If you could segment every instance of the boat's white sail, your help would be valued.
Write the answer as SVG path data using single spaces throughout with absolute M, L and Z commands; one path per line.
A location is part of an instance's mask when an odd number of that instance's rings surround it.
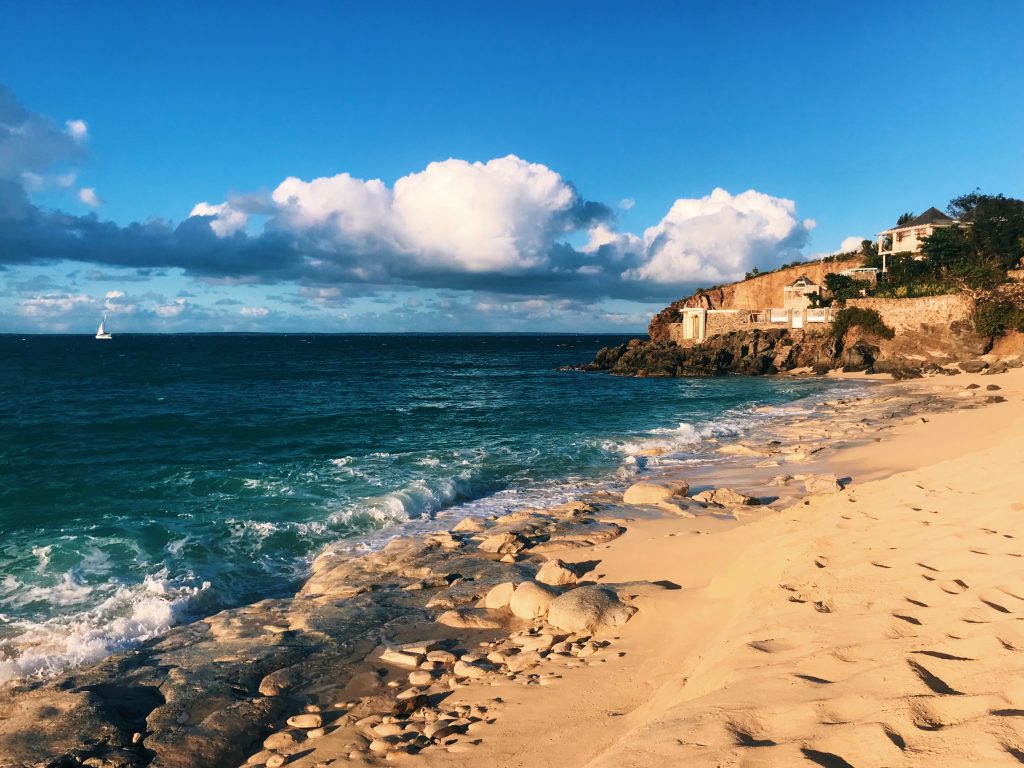
M 104 315 L 99 325 L 95 338 L 103 340 L 108 339 L 112 339 L 111 334 L 106 331 L 105 328 L 106 315 Z

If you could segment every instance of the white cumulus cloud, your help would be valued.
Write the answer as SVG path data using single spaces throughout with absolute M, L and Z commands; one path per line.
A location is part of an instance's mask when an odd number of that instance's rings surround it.
M 79 119 L 67 120 L 65 124 L 67 134 L 75 140 L 79 142 L 84 141 L 88 138 L 88 127 L 86 121 Z
M 806 244 L 808 234 L 814 226 L 813 220 L 798 220 L 794 201 L 750 190 L 734 196 L 723 189 L 717 188 L 703 198 L 677 200 L 661 221 L 644 232 L 644 256 L 640 265 L 623 273 L 627 278 L 665 283 L 696 281 L 724 282 L 739 279 L 754 265 L 766 266 L 792 255 Z
M 78 195 L 78 199 L 87 206 L 95 208 L 100 206 L 102 202 L 97 194 L 95 189 L 91 187 L 84 187 L 79 190 Z
M 171 303 L 156 306 L 154 309 L 155 314 L 162 318 L 171 318 L 176 317 L 182 313 L 186 308 L 187 304 L 185 298 L 177 298 Z
M 571 214 L 579 199 L 575 190 L 552 169 L 511 155 L 486 162 L 470 162 L 454 158 L 429 164 L 423 171 L 400 177 L 391 188 L 379 179 L 361 180 L 346 173 L 305 181 L 295 177 L 284 179 L 270 195 L 275 208 L 272 230 L 314 235 L 323 246 L 341 252 L 383 256 L 419 268 L 441 268 L 464 273 L 513 272 L 530 269 L 545 263 L 554 239 L 574 229 Z M 203 202 L 193 208 L 192 216 L 214 216 L 211 226 L 221 237 L 245 226 L 245 215 L 226 203 L 215 205 Z M 360 266 L 363 276 L 371 274 L 375 265 Z
M 249 317 L 264 317 L 268 315 L 269 311 L 266 307 L 258 306 L 251 307 L 247 306 L 240 309 L 240 314 Z
M 851 236 L 844 239 L 837 250 L 833 251 L 831 255 L 835 255 L 853 252 L 860 252 L 862 244 L 865 238 L 858 236 Z
M 214 217 L 209 225 L 217 236 L 224 237 L 245 229 L 248 223 L 248 214 L 233 208 L 228 202 L 214 205 L 206 202 L 200 202 L 194 206 L 189 215 L 193 216 Z

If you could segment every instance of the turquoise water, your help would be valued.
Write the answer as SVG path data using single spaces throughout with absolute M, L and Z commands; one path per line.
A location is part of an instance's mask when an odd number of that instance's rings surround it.
M 440 512 L 445 520 L 555 502 L 583 491 L 623 484 L 650 466 L 646 462 L 688 461 L 701 452 L 701 436 L 736 434 L 769 417 L 762 406 L 780 406 L 827 392 L 834 384 L 819 380 L 749 379 L 634 379 L 557 371 L 561 365 L 588 361 L 599 347 L 622 342 L 615 336 L 139 335 L 101 342 L 85 336 L 0 336 L 0 680 L 91 660 L 159 632 L 178 621 L 295 589 L 316 552 L 338 539 L 357 538 L 368 546 L 406 527 L 427 526 Z M 652 445 L 670 448 L 670 456 L 649 461 L 636 455 Z

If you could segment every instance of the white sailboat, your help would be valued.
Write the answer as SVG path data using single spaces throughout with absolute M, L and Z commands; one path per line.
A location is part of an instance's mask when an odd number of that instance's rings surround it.
M 105 330 L 106 313 L 100 323 L 96 334 L 95 338 L 99 340 L 107 340 L 112 339 L 112 335 Z

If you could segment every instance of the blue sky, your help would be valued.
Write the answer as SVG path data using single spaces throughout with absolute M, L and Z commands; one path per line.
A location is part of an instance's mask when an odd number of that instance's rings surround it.
M 653 311 L 694 287 L 736 278 L 748 269 L 836 250 L 846 238 L 872 236 L 906 210 L 919 211 L 974 188 L 1024 197 L 1023 3 L 1014 3 L 561 3 L 86 4 L 4 2 L 0 46 L 0 235 L 0 331 L 89 331 L 104 310 L 117 330 L 531 330 L 640 331 Z

